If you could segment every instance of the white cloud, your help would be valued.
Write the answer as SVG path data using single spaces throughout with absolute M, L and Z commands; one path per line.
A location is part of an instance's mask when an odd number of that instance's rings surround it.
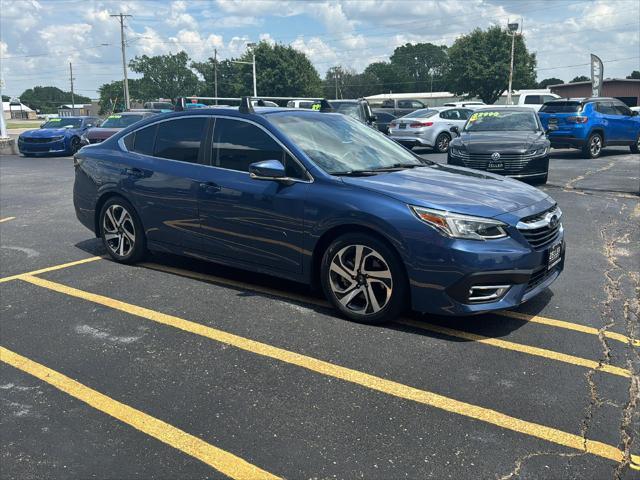
M 167 20 L 166 19 L 167 24 L 174 27 L 179 26 L 184 26 L 192 28 L 197 27 L 198 24 L 194 17 L 188 13 L 186 13 L 187 8 L 187 4 L 182 0 L 178 0 L 173 2 L 170 7 Z

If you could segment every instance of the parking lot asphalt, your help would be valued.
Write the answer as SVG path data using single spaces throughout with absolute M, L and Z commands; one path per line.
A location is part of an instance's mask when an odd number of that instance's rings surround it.
M 1 478 L 159 478 L 381 478 L 530 478 L 631 479 L 640 476 L 640 338 L 638 294 L 640 290 L 640 157 L 621 148 L 607 150 L 599 160 L 584 160 L 574 151 L 553 151 L 547 191 L 561 206 L 568 250 L 564 273 L 551 288 L 516 311 L 460 319 L 410 314 L 393 324 L 375 327 L 352 323 L 338 317 L 319 295 L 296 283 L 157 253 L 134 267 L 107 261 L 101 242 L 76 221 L 72 203 L 73 159 L 6 156 L 0 158 L 0 338 Z M 445 159 L 426 150 L 416 152 L 440 162 Z

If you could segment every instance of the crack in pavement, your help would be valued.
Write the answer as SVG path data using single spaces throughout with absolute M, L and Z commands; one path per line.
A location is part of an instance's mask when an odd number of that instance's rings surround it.
M 497 480 L 508 480 L 515 477 L 518 477 L 523 466 L 525 462 L 533 458 L 544 456 L 550 456 L 570 458 L 582 456 L 586 455 L 586 452 L 565 453 L 553 452 L 535 452 L 523 456 L 515 460 L 514 468 L 511 472 L 500 477 L 495 476 Z
M 616 161 L 612 161 L 605 166 L 592 170 L 588 170 L 584 173 L 580 175 L 569 180 L 564 186 L 564 190 L 567 191 L 576 190 L 573 185 L 577 182 L 583 180 L 588 177 L 605 171 L 611 169 L 615 165 Z

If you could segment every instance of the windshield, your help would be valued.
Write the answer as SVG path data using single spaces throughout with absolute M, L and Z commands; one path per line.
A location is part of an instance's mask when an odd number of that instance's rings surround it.
M 540 129 L 535 111 L 510 111 L 506 110 L 490 111 L 486 111 L 476 112 L 471 115 L 463 130 L 468 132 L 491 131 L 536 131 Z
M 304 151 L 306 155 L 325 171 L 331 174 L 337 174 L 397 167 L 398 165 L 409 166 L 419 166 L 431 163 L 420 159 L 401 146 L 375 130 L 349 117 L 342 115 L 325 113 L 314 115 L 271 114 L 268 119 L 276 126 Z
M 54 118 L 46 122 L 41 128 L 80 128 L 82 121 L 82 119 L 76 118 Z
M 540 112 L 547 113 L 576 113 L 580 111 L 581 107 L 580 102 L 574 101 L 555 101 L 544 104 L 540 109 Z
M 359 111 L 357 103 L 333 102 L 329 102 L 334 109 L 336 111 L 342 114 L 347 115 L 355 119 L 359 119 Z
M 438 113 L 436 110 L 422 109 L 414 111 L 408 114 L 401 118 L 428 118 Z
M 142 119 L 143 119 L 143 115 L 110 115 L 106 120 L 101 126 L 101 128 L 125 128 L 130 125 L 137 122 Z

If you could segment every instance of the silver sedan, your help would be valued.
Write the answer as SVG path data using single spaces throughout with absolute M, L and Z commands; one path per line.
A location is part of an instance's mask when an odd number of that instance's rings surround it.
M 403 117 L 394 120 L 389 126 L 389 137 L 410 148 L 417 146 L 430 147 L 440 153 L 447 153 L 452 134 L 449 129 L 453 126 L 458 126 L 461 130 L 474 110 L 470 108 L 435 107 L 417 110 Z

